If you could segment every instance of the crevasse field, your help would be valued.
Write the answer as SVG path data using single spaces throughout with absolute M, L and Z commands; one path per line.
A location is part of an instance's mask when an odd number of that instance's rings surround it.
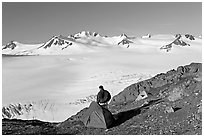
M 98 92 L 98 86 L 102 85 L 114 96 L 120 92 L 129 85 L 151 77 L 159 73 L 163 73 L 171 69 L 175 69 L 179 66 L 189 64 L 193 62 L 202 62 L 202 55 L 201 44 L 195 44 L 189 47 L 173 47 L 172 52 L 164 52 L 157 51 L 154 44 L 152 45 L 152 41 L 146 41 L 146 45 L 141 45 L 134 49 L 112 48 L 111 50 L 108 48 L 98 49 L 94 52 L 83 53 L 70 55 L 58 55 L 28 56 L 2 57 L 2 94 L 3 106 L 6 106 L 10 104 L 32 104 L 32 110 L 25 114 L 17 116 L 17 118 L 26 119 L 37 119 L 45 121 L 61 121 L 65 120 L 72 115 L 75 114 L 83 108 L 89 106 L 90 101 L 87 101 L 76 103 L 79 99 L 84 99 L 91 95 L 96 95 Z

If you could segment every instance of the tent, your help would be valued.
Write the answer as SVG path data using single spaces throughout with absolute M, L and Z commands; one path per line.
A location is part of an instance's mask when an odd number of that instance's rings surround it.
M 114 118 L 110 111 L 108 109 L 101 107 L 98 103 L 97 104 L 94 100 L 90 105 L 89 107 L 82 117 L 81 121 L 83 122 L 86 127 L 104 128 L 106 129 L 110 127 L 113 123 L 114 122 Z
M 144 99 L 148 97 L 147 93 L 145 91 L 141 91 L 137 97 L 135 101 L 140 101 L 138 100 Z

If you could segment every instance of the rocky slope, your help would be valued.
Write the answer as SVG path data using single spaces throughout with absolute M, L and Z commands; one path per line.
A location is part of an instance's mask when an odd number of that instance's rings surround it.
M 136 99 L 140 92 L 145 91 L 151 96 L 155 96 L 164 98 L 166 95 L 162 92 L 167 93 L 163 91 L 164 90 L 170 90 L 172 84 L 174 86 L 171 88 L 175 88 L 175 85 L 180 82 L 186 82 L 184 81 L 187 77 L 188 79 L 191 77 L 197 77 L 201 79 L 201 65 L 194 63 L 192 63 L 192 64 L 184 66 L 179 66 L 176 71 L 175 69 L 169 71 L 166 73 L 161 73 L 150 79 L 136 83 L 131 85 L 126 88 L 112 99 L 111 104 L 116 104 L 130 102 L 134 101 Z M 156 90 L 159 88 L 164 88 L 161 92 L 161 90 Z
M 84 109 L 75 115 L 67 119 L 66 121 L 58 123 L 49 123 L 32 120 L 30 121 L 14 120 L 2 119 L 2 128 L 3 134 L 79 134 L 83 135 L 88 134 L 94 134 L 101 135 L 99 134 L 112 135 L 120 134 L 145 135 L 160 135 L 158 134 L 167 135 L 191 135 L 202 134 L 202 63 L 192 63 L 189 65 L 179 67 L 175 70 L 171 70 L 166 73 L 159 74 L 154 77 L 144 81 L 130 85 L 117 95 L 114 96 L 109 106 L 109 110 L 113 113 L 115 120 L 114 126 L 107 130 L 103 129 L 89 128 L 85 127 L 80 120 L 87 108 Z M 146 98 L 135 101 L 142 91 L 144 91 L 148 94 Z

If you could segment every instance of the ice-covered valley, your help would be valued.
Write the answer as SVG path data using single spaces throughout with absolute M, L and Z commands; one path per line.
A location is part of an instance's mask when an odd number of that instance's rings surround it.
M 189 46 L 178 46 L 180 41 L 174 41 L 174 37 L 160 35 L 149 38 L 137 38 L 133 39 L 127 38 L 116 39 L 115 43 L 123 41 L 123 45 L 117 44 L 111 46 L 107 38 L 99 38 L 99 35 L 96 35 L 97 41 L 96 45 L 101 41 L 102 45 L 98 46 L 86 47 L 87 43 L 82 45 L 84 38 L 74 40 L 72 46 L 78 46 L 77 48 L 83 47 L 79 52 L 66 55 L 64 54 L 69 51 L 68 46 L 66 52 L 64 50 L 62 55 L 26 56 L 3 56 L 2 61 L 2 89 L 3 117 L 8 118 L 35 119 L 46 121 L 62 121 L 89 105 L 90 101 L 94 100 L 95 96 L 98 92 L 98 86 L 103 85 L 113 96 L 119 93 L 126 87 L 133 83 L 149 78 L 157 74 L 176 68 L 181 65 L 185 65 L 194 62 L 202 62 L 202 48 L 201 40 L 191 41 L 187 39 L 185 41 L 191 45 Z M 167 44 L 171 44 L 165 48 L 172 48 L 171 52 L 163 51 L 159 48 Z M 39 52 L 35 48 L 34 52 L 29 49 L 26 53 L 35 53 Z M 49 54 L 58 49 L 55 46 L 54 50 L 49 50 Z M 40 53 L 46 53 L 46 49 L 42 49 Z M 24 51 L 20 52 L 12 51 L 12 53 L 25 53 Z M 131 40 L 132 43 L 127 43 L 127 40 Z M 89 37 L 89 42 L 94 39 Z M 52 48 L 51 44 L 46 48 Z M 132 48 L 123 48 L 123 46 L 128 47 Z M 7 54 L 11 53 L 8 49 Z M 104 46 L 106 42 L 107 46 Z M 54 43 L 55 41 L 50 40 Z

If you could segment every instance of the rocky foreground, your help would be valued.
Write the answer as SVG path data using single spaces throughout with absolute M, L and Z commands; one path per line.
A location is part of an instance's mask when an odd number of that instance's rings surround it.
M 108 129 L 86 128 L 81 121 L 81 117 L 82 117 L 87 108 L 84 109 L 75 115 L 67 119 L 66 121 L 58 123 L 52 123 L 35 120 L 16 120 L 2 119 L 2 134 L 66 134 L 91 135 L 89 134 L 98 135 L 114 135 L 118 134 L 120 135 L 124 134 L 133 135 L 174 135 L 172 134 L 181 135 L 202 135 L 202 63 L 192 63 L 189 65 L 178 67 L 177 70 L 171 70 L 166 73 L 161 73 L 150 79 L 130 85 L 117 95 L 114 96 L 110 104 L 109 109 L 112 113 L 114 115 L 115 121 L 114 125 Z M 146 92 L 148 97 L 135 101 L 138 97 L 138 96 L 142 91 Z

